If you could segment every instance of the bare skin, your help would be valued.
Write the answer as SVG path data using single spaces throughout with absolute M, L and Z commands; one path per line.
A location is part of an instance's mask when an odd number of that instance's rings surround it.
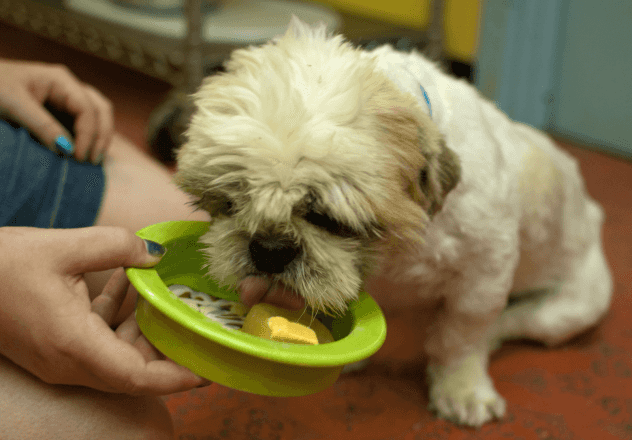
M 207 213 L 193 211 L 188 196 L 175 186 L 167 169 L 114 132 L 111 103 L 95 89 L 81 82 L 65 68 L 51 65 L 0 60 L 0 117 L 9 117 L 26 127 L 53 150 L 58 136 L 65 136 L 72 142 L 74 159 L 103 163 L 106 176 L 106 186 L 101 208 L 94 227 L 68 230 L 49 230 L 33 228 L 0 228 L 0 272 L 3 282 L 0 288 L 0 328 L 0 439 L 85 439 L 106 438 L 129 439 L 172 439 L 174 434 L 170 416 L 159 396 L 204 385 L 208 382 L 164 357 L 141 334 L 132 314 L 137 292 L 129 284 L 122 267 L 154 265 L 159 259 L 148 254 L 144 242 L 133 233 L 144 226 L 168 220 L 210 220 Z M 51 102 L 75 117 L 75 139 L 46 112 L 43 102 Z

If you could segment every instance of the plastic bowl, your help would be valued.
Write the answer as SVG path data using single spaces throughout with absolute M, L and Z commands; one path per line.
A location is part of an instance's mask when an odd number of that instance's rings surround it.
M 331 331 L 335 342 L 319 345 L 303 345 L 283 343 L 260 338 L 235 330 L 227 329 L 191 308 L 172 293 L 167 286 L 174 284 L 181 284 L 217 297 L 238 301 L 238 293 L 221 287 L 206 275 L 205 258 L 197 239 L 208 231 L 208 222 L 176 221 L 156 224 L 136 232 L 139 237 L 161 243 L 168 250 L 158 265 L 149 269 L 130 268 L 126 270 L 129 279 L 140 294 L 136 308 L 136 319 L 142 332 L 153 345 L 168 357 L 203 377 L 228 387 L 256 394 L 274 396 L 300 396 L 320 391 L 335 383 L 343 366 L 369 357 L 381 347 L 386 335 L 385 319 L 377 303 L 363 291 L 357 300 L 351 303 L 345 315 L 340 317 L 318 316 Z

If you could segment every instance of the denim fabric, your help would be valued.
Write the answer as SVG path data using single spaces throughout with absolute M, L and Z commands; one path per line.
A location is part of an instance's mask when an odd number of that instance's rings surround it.
M 87 163 L 80 163 L 71 158 L 64 157 L 49 150 L 33 140 L 24 128 L 16 128 L 4 121 L 0 120 L 0 226 L 29 226 L 45 228 L 74 228 L 92 226 L 97 216 L 104 195 L 105 179 L 103 168 Z

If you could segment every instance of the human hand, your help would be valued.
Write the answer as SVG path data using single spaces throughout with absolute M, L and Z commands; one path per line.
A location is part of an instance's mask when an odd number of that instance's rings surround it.
M 66 154 L 73 155 L 79 161 L 89 160 L 93 163 L 99 163 L 110 143 L 114 130 L 113 114 L 111 102 L 94 88 L 80 81 L 65 66 L 33 62 L 27 62 L 8 60 L 0 60 L 0 116 L 7 116 L 29 130 L 40 139 L 43 144 L 53 151 L 61 151 Z M 72 137 L 66 128 L 44 107 L 45 103 L 74 117 L 74 148 Z M 68 142 L 64 142 L 62 138 L 66 138 Z
M 91 302 L 83 273 L 120 267 L 151 267 L 161 259 L 149 253 L 143 240 L 123 228 L 107 227 L 93 227 L 77 229 L 44 229 L 21 227 L 1 227 L 0 235 L 0 353 L 47 383 L 87 386 L 101 391 L 132 394 L 162 395 L 187 390 L 207 382 L 187 369 L 166 358 L 153 347 L 139 331 L 133 313 L 115 330 L 110 328 L 128 290 L 129 282 L 122 268 L 115 271 L 100 295 Z

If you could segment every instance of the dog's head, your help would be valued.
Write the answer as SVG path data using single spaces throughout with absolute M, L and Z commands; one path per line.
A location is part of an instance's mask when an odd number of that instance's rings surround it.
M 209 232 L 200 239 L 206 246 L 210 275 L 227 283 L 252 276 L 285 286 L 303 297 L 315 310 L 343 311 L 348 301 L 355 298 L 382 247 L 422 240 L 423 225 L 440 209 L 447 193 L 458 183 L 460 167 L 456 156 L 447 148 L 440 133 L 412 96 L 403 93 L 375 67 L 375 62 L 338 36 L 328 37 L 324 27 L 312 28 L 295 19 L 284 36 L 261 47 L 237 50 L 226 65 L 227 72 L 208 78 L 194 96 L 196 109 L 187 133 L 188 140 L 178 152 L 177 183 L 196 198 L 198 206 L 212 216 Z

